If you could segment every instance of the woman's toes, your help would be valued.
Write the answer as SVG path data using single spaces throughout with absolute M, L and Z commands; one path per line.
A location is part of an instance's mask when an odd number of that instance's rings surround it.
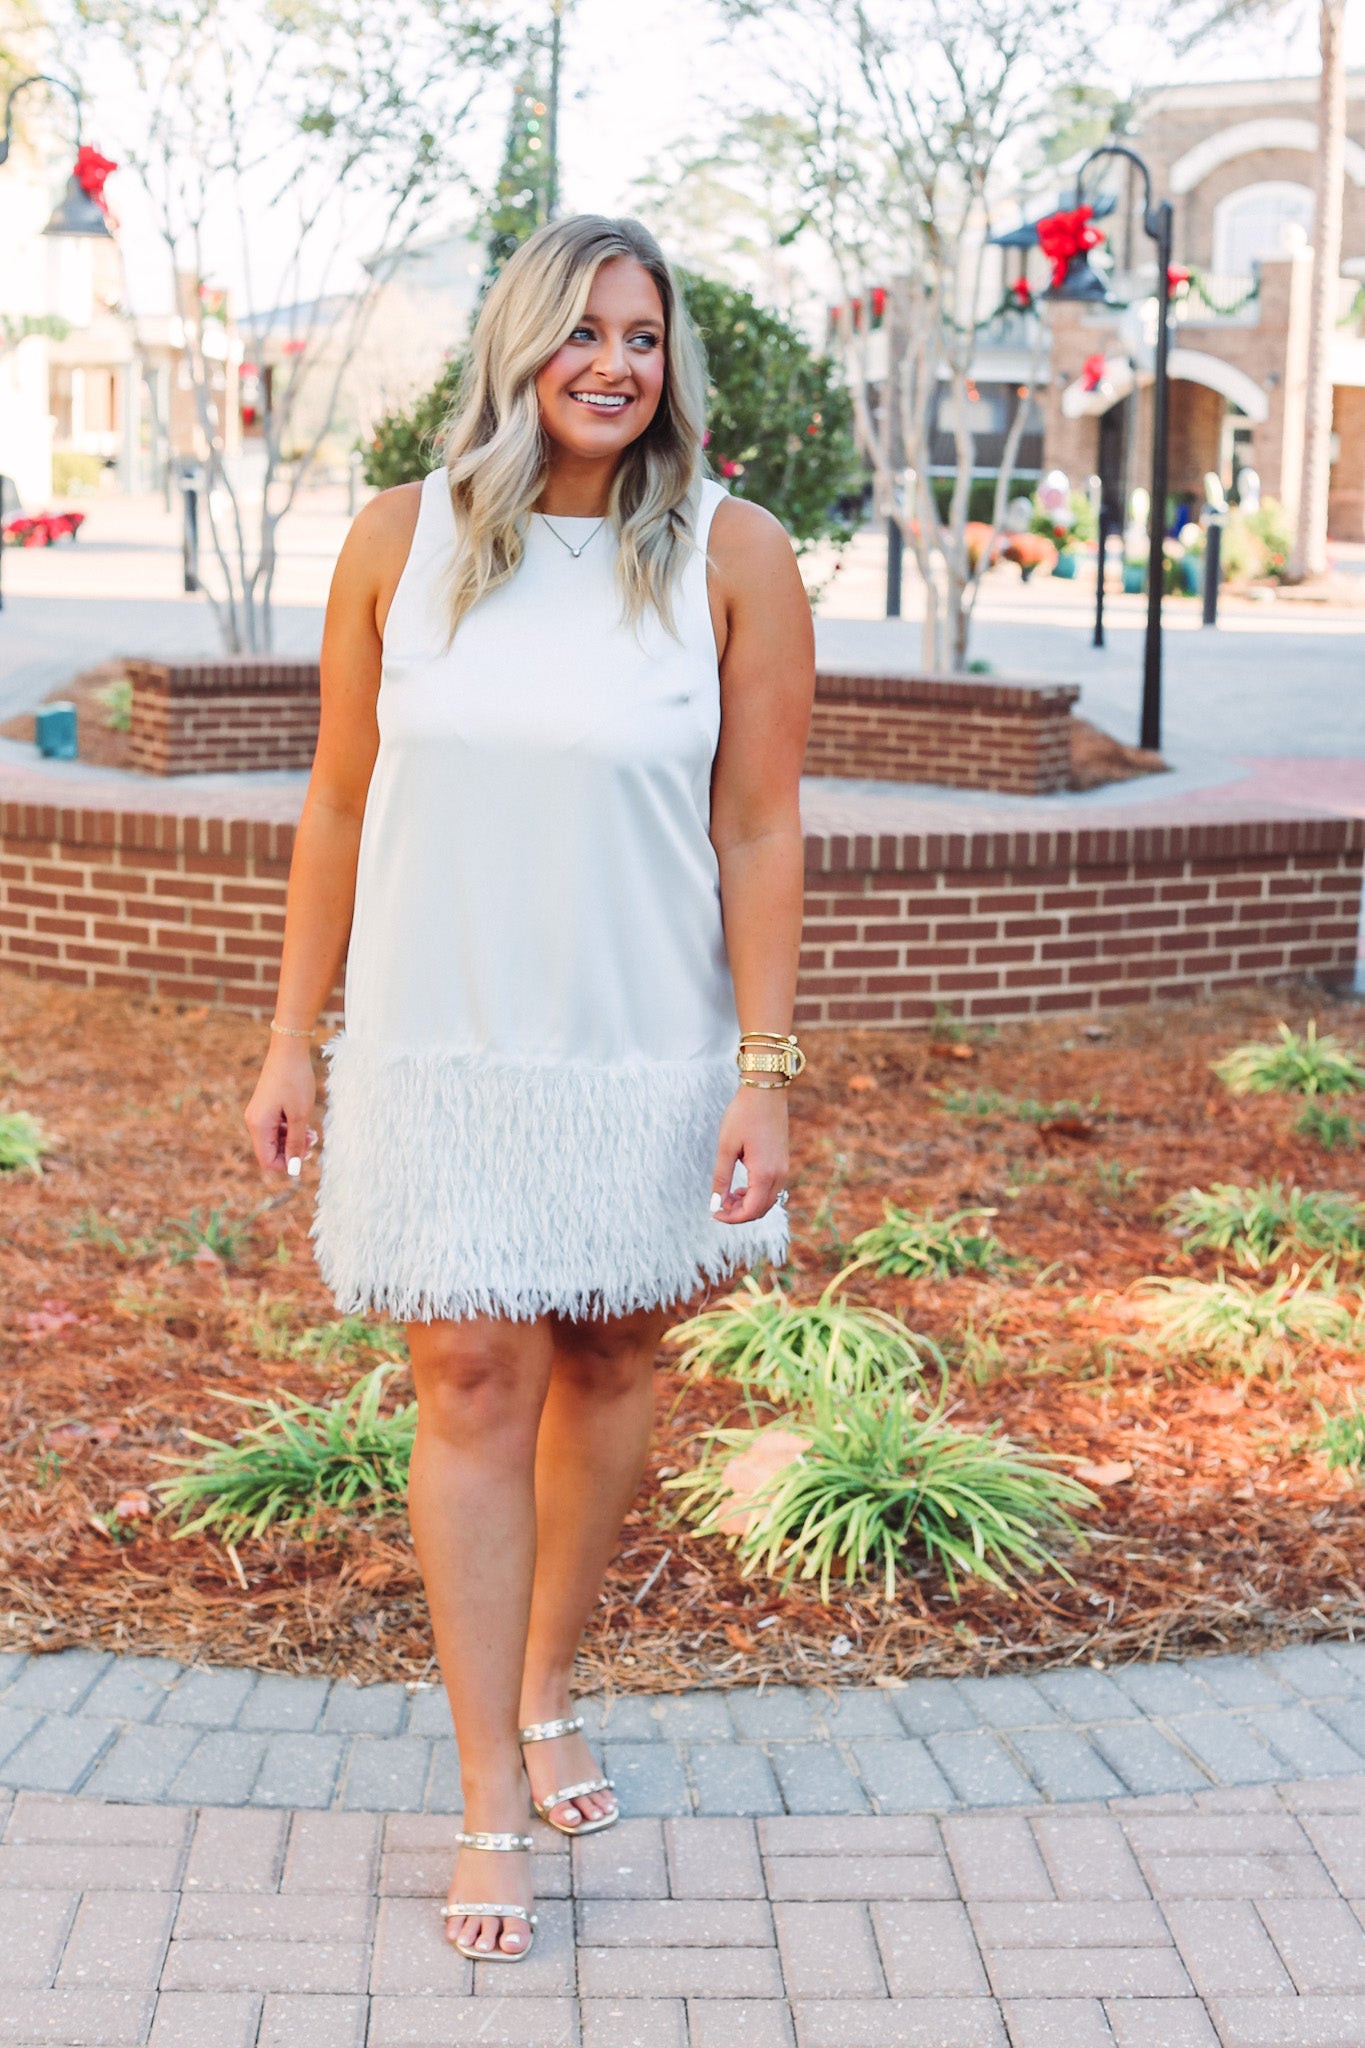
M 516 1953 L 525 1947 L 527 1938 L 526 1931 L 520 1923 L 512 1922 L 505 1928 L 501 1941 L 501 1947 L 505 1952 Z
M 557 1818 L 561 1825 L 572 1827 L 578 1826 L 584 1817 L 581 1807 L 581 1803 L 571 1801 L 564 1804 L 554 1810 Z
M 486 1918 L 479 1923 L 480 1931 L 473 1945 L 481 1951 L 491 1952 L 498 1944 L 500 1921 L 496 1918 Z

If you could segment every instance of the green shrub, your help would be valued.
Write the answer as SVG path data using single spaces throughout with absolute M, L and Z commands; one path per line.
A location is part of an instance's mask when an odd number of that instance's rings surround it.
M 1293 1253 L 1325 1253 L 1335 1258 L 1356 1258 L 1365 1247 L 1365 1208 L 1353 1198 L 1338 1193 L 1305 1191 L 1298 1187 L 1263 1181 L 1250 1188 L 1215 1182 L 1209 1189 L 1191 1188 L 1167 1205 L 1172 1228 L 1183 1235 L 1187 1249 L 1229 1253 L 1244 1269 L 1257 1270 Z
M 127 677 L 119 677 L 111 680 L 95 692 L 95 700 L 102 707 L 106 729 L 126 734 L 131 730 L 133 691 L 132 681 Z
M 1365 1068 L 1334 1034 L 1317 1035 L 1316 1020 L 1311 1020 L 1303 1037 L 1281 1022 L 1277 1027 L 1277 1039 L 1267 1042 L 1253 1042 L 1239 1046 L 1214 1064 L 1213 1071 L 1234 1094 L 1294 1093 L 1308 1096 L 1349 1094 L 1365 1090 Z
M 1360 1141 L 1360 1128 L 1354 1119 L 1344 1111 L 1330 1109 L 1315 1099 L 1310 1099 L 1292 1126 L 1296 1134 L 1308 1141 L 1315 1142 L 1328 1151 L 1357 1151 Z
M 1050 1461 L 1019 1448 L 994 1431 L 971 1433 L 947 1421 L 941 1400 L 924 1413 L 901 1391 L 851 1402 L 822 1397 L 808 1413 L 790 1419 L 807 1441 L 801 1455 L 768 1478 L 754 1493 L 746 1533 L 732 1538 L 747 1576 L 761 1569 L 790 1581 L 818 1579 L 824 1601 L 838 1566 L 847 1584 L 880 1576 L 887 1600 L 894 1598 L 897 1572 L 907 1552 L 941 1568 L 955 1597 L 962 1579 L 976 1578 L 1008 1591 L 1011 1581 L 1050 1566 L 1069 1577 L 1051 1546 L 1080 1536 L 1073 1514 L 1094 1497 Z M 731 1460 L 752 1448 L 761 1429 L 705 1431 L 701 1459 L 693 1470 L 664 1483 L 683 1497 L 679 1512 L 702 1534 L 718 1533 L 735 1497 L 726 1473 Z
M 1200 1360 L 1251 1377 L 1278 1366 L 1283 1374 L 1291 1369 L 1300 1350 L 1318 1343 L 1349 1344 L 1357 1339 L 1359 1318 L 1341 1299 L 1316 1287 L 1317 1268 L 1301 1278 L 1293 1271 L 1262 1290 L 1239 1278 L 1221 1276 L 1215 1281 L 1154 1278 L 1143 1283 L 1135 1297 L 1156 1344 L 1167 1354 Z
M 670 1331 L 666 1342 L 679 1351 L 678 1368 L 699 1380 L 714 1376 L 781 1401 L 801 1402 L 822 1393 L 853 1399 L 922 1378 L 926 1359 L 942 1371 L 942 1358 L 930 1341 L 912 1334 L 898 1319 L 883 1310 L 847 1303 L 827 1289 L 816 1303 L 795 1303 L 776 1285 L 766 1291 L 750 1275 L 730 1297 Z
M 187 1431 L 201 1453 L 193 1459 L 164 1461 L 179 1466 L 178 1475 L 158 1487 L 166 1512 L 179 1514 L 178 1536 L 208 1531 L 229 1544 L 260 1536 L 270 1527 L 295 1528 L 323 1510 L 398 1512 L 402 1505 L 416 1424 L 416 1402 L 381 1414 L 384 1385 L 398 1367 L 388 1364 L 377 1366 L 342 1396 L 322 1406 L 285 1394 L 273 1400 L 224 1395 L 217 1397 L 262 1415 L 231 1443 Z
M 0 1172 L 25 1172 L 38 1177 L 42 1171 L 41 1160 L 53 1147 L 54 1141 L 29 1112 L 17 1111 L 0 1115 Z
M 988 1218 L 997 1212 L 986 1209 L 964 1211 L 942 1220 L 927 1212 L 908 1212 L 886 1202 L 883 1223 L 857 1235 L 852 1242 L 856 1266 L 872 1265 L 879 1277 L 945 1278 L 969 1271 L 988 1272 L 1010 1262 L 1003 1248 L 990 1230 L 968 1231 L 961 1227 L 977 1218 Z

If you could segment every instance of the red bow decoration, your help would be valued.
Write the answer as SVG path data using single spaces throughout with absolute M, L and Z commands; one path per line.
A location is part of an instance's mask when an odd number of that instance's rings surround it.
M 73 169 L 73 175 L 83 191 L 107 214 L 108 209 L 104 194 L 104 187 L 108 178 L 118 167 L 117 163 L 105 157 L 90 145 L 82 145 L 78 151 Z
M 1032 289 L 1025 277 L 1019 277 L 1010 287 L 1010 292 L 1018 307 L 1024 311 L 1032 310 L 1034 301 Z
M 1168 293 L 1173 294 L 1181 287 L 1188 284 L 1191 279 L 1191 272 L 1187 268 L 1173 264 L 1168 267 L 1167 274 L 1167 281 Z
M 1088 393 L 1096 391 L 1104 380 L 1107 372 L 1107 357 L 1100 352 L 1087 357 L 1082 365 L 1081 380 L 1083 390 Z
M 1092 222 L 1093 209 L 1088 203 L 1071 210 L 1058 212 L 1037 221 L 1035 228 L 1038 245 L 1052 265 L 1051 284 L 1055 289 L 1064 282 L 1071 259 L 1103 243 L 1105 236 Z

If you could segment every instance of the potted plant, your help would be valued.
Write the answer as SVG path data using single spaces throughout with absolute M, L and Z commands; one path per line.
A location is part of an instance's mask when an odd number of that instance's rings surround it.
M 1001 559 L 1015 563 L 1020 568 L 1022 581 L 1028 582 L 1038 568 L 1045 567 L 1054 572 L 1059 552 L 1047 536 L 1031 532 L 1011 534 L 1000 551 Z

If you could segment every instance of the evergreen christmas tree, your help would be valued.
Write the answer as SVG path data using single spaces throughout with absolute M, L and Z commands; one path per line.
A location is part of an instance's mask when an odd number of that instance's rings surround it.
M 540 48 L 533 42 L 518 79 L 509 119 L 503 162 L 486 219 L 488 233 L 486 282 L 491 282 L 513 251 L 548 219 L 553 176 L 550 140 L 548 95 L 539 78 Z

